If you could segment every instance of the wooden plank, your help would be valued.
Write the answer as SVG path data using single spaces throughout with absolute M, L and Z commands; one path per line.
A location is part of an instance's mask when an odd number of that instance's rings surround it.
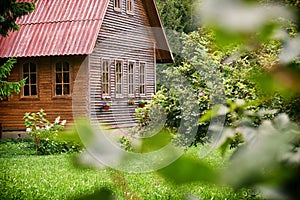
M 27 62 L 32 62 L 37 63 L 38 71 L 38 88 L 39 93 L 38 98 L 30 99 L 22 98 L 21 95 L 15 94 L 11 97 L 5 102 L 0 102 L 0 121 L 3 125 L 3 130 L 25 130 L 24 122 L 23 117 L 26 112 L 36 112 L 43 108 L 47 114 L 46 118 L 52 122 L 57 116 L 61 116 L 61 119 L 65 119 L 69 122 L 73 121 L 72 102 L 72 98 L 57 98 L 53 97 L 53 91 L 51 85 L 55 81 L 52 75 L 52 71 L 53 67 L 57 61 L 61 60 L 65 60 L 69 62 L 72 67 L 71 82 L 71 86 L 73 87 L 76 76 L 80 66 L 81 66 L 85 56 L 60 56 L 62 57 L 57 57 L 22 58 L 18 59 L 18 63 L 13 69 L 9 78 L 9 81 L 16 81 L 20 80 L 21 76 L 21 69 L 22 63 Z M 86 99 L 86 94 L 82 92 L 80 99 Z M 79 85 L 83 86 L 84 82 Z M 87 84 L 86 80 L 84 84 Z

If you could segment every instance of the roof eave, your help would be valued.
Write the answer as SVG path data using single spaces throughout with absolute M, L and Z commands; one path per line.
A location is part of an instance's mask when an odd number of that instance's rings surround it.
M 145 7 L 146 5 L 146 10 L 150 20 L 150 23 L 151 27 L 155 28 L 153 32 L 156 40 L 157 59 L 156 62 L 159 63 L 174 63 L 174 60 L 171 49 L 168 42 L 165 31 L 162 24 L 155 1 L 156 0 L 143 0 Z

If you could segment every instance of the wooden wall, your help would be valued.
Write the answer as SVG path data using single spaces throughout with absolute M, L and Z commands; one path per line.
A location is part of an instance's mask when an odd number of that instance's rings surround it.
M 139 62 L 147 62 L 146 75 L 146 98 L 151 98 L 151 96 L 155 91 L 155 50 L 154 52 L 155 41 L 151 32 L 150 23 L 142 0 L 135 0 L 134 15 L 126 14 L 126 1 L 122 0 L 122 12 L 114 11 L 113 0 L 110 0 L 108 8 L 97 39 L 96 47 L 92 54 L 89 56 L 90 62 L 90 101 L 91 105 L 98 107 L 101 103 L 101 58 L 111 59 L 112 63 L 111 64 L 111 97 L 115 99 L 115 78 L 114 80 L 115 71 L 114 60 L 122 60 L 124 69 L 123 78 L 124 83 L 128 82 L 127 68 L 128 60 L 136 62 L 136 70 Z M 124 84 L 124 98 L 128 98 L 128 89 L 127 84 Z M 137 83 L 138 81 L 138 76 L 136 72 L 135 81 Z M 136 90 L 138 90 L 138 85 L 136 84 Z
M 53 67 L 58 60 L 63 61 L 69 62 L 72 69 L 71 77 L 72 81 L 71 91 L 73 91 L 74 81 L 76 79 L 77 73 L 80 67 L 83 63 L 85 56 L 68 56 L 56 57 L 51 57 L 23 58 L 18 58 L 18 62 L 14 67 L 8 80 L 11 81 L 17 81 L 21 79 L 21 64 L 28 61 L 36 63 L 38 72 L 38 98 L 21 98 L 21 94 L 15 94 L 7 99 L 9 100 L 0 102 L 0 124 L 1 122 L 4 130 L 25 130 L 24 122 L 23 117 L 26 112 L 36 112 L 43 108 L 47 114 L 47 119 L 53 121 L 57 116 L 61 116 L 61 119 L 65 119 L 70 122 L 73 118 L 72 109 L 72 97 L 62 98 L 58 98 L 54 97 L 53 92 L 53 81 L 54 81 L 52 77 L 53 73 Z M 86 90 L 81 90 L 83 91 L 82 95 L 84 96 Z M 86 85 L 81 84 L 83 88 Z

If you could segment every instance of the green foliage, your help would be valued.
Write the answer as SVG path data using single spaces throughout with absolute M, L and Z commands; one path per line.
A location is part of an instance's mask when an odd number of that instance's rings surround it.
M 0 66 L 0 100 L 2 100 L 4 96 L 5 97 L 10 96 L 14 93 L 12 92 L 19 93 L 20 93 L 20 87 L 24 86 L 26 81 L 26 78 L 18 82 L 10 82 L 6 81 L 7 78 L 10 74 L 10 72 L 13 66 L 16 62 L 16 59 L 10 58 L 12 59 L 8 59 L 4 64 L 5 65 Z
M 29 134 L 36 143 L 36 150 L 38 154 L 45 155 L 61 153 L 68 153 L 79 152 L 82 148 L 82 144 L 77 142 L 76 138 L 71 140 L 66 137 L 67 133 L 61 133 L 65 126 L 66 120 L 60 121 L 60 117 L 57 117 L 53 123 L 51 123 L 45 118 L 46 114 L 42 108 L 41 110 L 36 113 L 25 113 L 24 118 L 25 122 L 24 123 L 26 127 Z
M 48 139 L 44 139 L 40 141 L 40 144 L 37 149 L 38 154 L 43 155 L 48 155 L 66 153 L 76 153 L 81 151 L 82 149 L 82 148 L 79 144 L 67 141 L 52 140 Z
M 3 37 L 7 36 L 9 31 L 14 31 L 19 30 L 19 26 L 16 24 L 16 20 L 19 18 L 32 12 L 35 10 L 35 2 L 16 2 L 16 0 L 2 0 L 0 3 L 0 14 L 1 12 L 0 21 L 0 35 L 5 36 Z
M 193 6 L 195 2 L 195 0 L 157 0 L 158 11 L 159 11 L 161 19 L 162 19 L 164 27 L 167 29 L 174 30 L 180 32 L 184 32 L 186 33 L 194 31 L 197 27 L 197 25 L 193 15 L 194 8 Z
M 46 114 L 42 108 L 41 110 L 35 113 L 31 113 L 29 112 L 24 114 L 24 122 L 25 126 L 27 129 L 26 130 L 32 138 L 36 141 L 37 147 L 39 147 L 41 140 L 52 139 L 57 136 L 58 132 L 63 130 L 63 129 L 66 122 L 64 119 L 61 123 L 60 121 L 60 117 L 56 118 L 53 124 L 52 124 L 45 118 Z
M 177 184 L 190 183 L 196 181 L 202 181 L 215 182 L 216 180 L 217 174 L 205 163 L 198 160 L 187 158 L 189 157 L 181 157 L 170 165 L 165 168 L 158 171 L 158 173 L 159 173 L 168 179 L 172 180 L 173 182 Z
M 19 26 L 17 25 L 15 21 L 25 15 L 34 11 L 35 7 L 35 3 L 33 2 L 16 2 L 16 0 L 2 0 L 0 3 L 0 33 L 3 37 L 7 36 L 9 31 L 14 31 L 19 30 Z M 20 92 L 20 87 L 24 86 L 26 81 L 26 79 L 24 79 L 18 82 L 8 82 L 6 79 L 9 75 L 14 63 L 16 63 L 15 59 L 12 58 L 7 60 L 3 66 L 0 66 L 0 102 L 5 97 L 11 96 L 13 92 L 18 93 Z
M 8 139 L 5 141 L 1 141 L 0 144 L 0 157 L 6 157 L 32 155 L 36 155 L 35 144 L 32 140 L 25 138 L 18 138 L 16 139 Z
M 147 106 L 146 107 L 142 107 L 144 108 L 140 107 L 136 108 L 135 112 L 135 116 L 136 120 L 139 124 L 141 126 L 145 126 L 149 124 L 149 110 Z
M 123 136 L 119 139 L 119 142 L 121 146 L 121 148 L 122 148 L 127 151 L 132 151 L 132 146 L 131 142 L 127 137 Z

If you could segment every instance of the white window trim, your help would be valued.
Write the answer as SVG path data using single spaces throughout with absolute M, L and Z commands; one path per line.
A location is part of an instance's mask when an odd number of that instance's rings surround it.
M 134 0 L 126 0 L 126 13 L 132 15 L 134 15 L 135 8 L 135 4 Z M 133 10 L 128 10 L 127 7 L 127 5 L 129 1 L 131 1 L 132 9 Z
M 101 90 L 102 98 L 111 98 L 111 67 L 110 67 L 112 62 L 110 58 L 102 58 L 101 61 Z M 109 92 L 108 90 L 109 93 L 107 94 L 103 94 L 103 76 L 102 78 L 103 72 L 103 63 L 104 61 L 108 61 L 108 67 L 109 65 L 108 73 L 109 79 L 108 86 L 109 88 L 108 87 Z
M 135 79 L 136 69 L 135 70 L 136 66 L 136 62 L 133 60 L 128 60 L 127 65 L 127 74 L 128 82 L 127 80 L 128 84 L 127 83 L 128 87 L 128 97 L 135 97 L 136 89 L 136 83 Z M 130 89 L 129 84 L 129 67 L 130 63 L 133 63 L 133 73 L 132 71 L 133 79 L 133 93 L 130 93 L 129 90 L 130 90 L 129 87 Z
M 138 86 L 138 92 L 140 97 L 146 97 L 147 91 L 147 86 L 146 82 L 147 78 L 147 72 L 146 74 L 147 70 L 147 62 L 140 61 L 139 63 L 138 76 L 138 82 L 139 80 L 138 84 L 139 88 Z M 140 93 L 140 73 L 141 75 L 140 70 L 140 68 L 141 64 L 144 64 L 144 68 L 145 66 L 144 71 L 144 93 Z
M 120 8 L 116 7 L 115 1 L 117 0 L 113 0 L 114 7 L 114 11 L 121 12 L 122 12 L 122 6 L 123 0 L 118 0 L 120 3 Z
M 124 92 L 124 61 L 120 59 L 116 59 L 114 64 L 115 84 L 115 91 L 114 91 L 116 99 L 117 98 L 123 98 Z M 117 94 L 117 81 L 116 66 L 117 62 L 121 62 L 121 93 L 119 94 Z

